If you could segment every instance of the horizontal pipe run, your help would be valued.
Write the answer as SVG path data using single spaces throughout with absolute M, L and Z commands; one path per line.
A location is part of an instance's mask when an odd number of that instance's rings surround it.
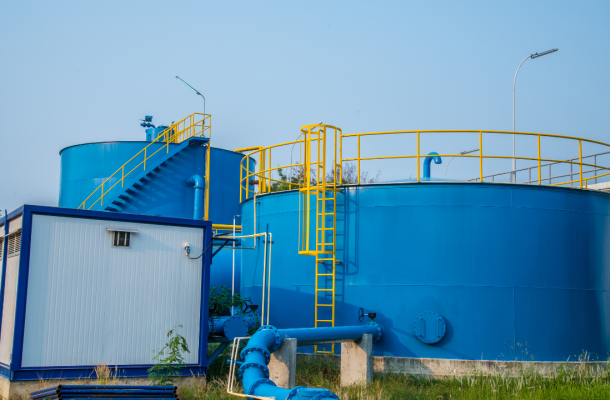
M 373 323 L 374 325 L 353 326 L 341 327 L 325 327 L 311 328 L 289 329 L 279 329 L 280 335 L 282 341 L 286 338 L 292 338 L 297 339 L 297 346 L 306 346 L 320 344 L 350 342 L 359 341 L 364 334 L 371 334 L 374 342 L 380 341 L 382 335 L 380 325 Z

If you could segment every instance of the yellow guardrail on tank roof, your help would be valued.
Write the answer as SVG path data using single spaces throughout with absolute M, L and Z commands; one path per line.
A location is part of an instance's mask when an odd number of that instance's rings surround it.
M 79 205 L 78 209 L 90 209 L 98 203 L 103 206 L 105 197 L 119 184 L 123 187 L 125 178 L 137 170 L 142 167 L 141 171 L 146 171 L 146 161 L 164 149 L 169 153 L 169 144 L 178 144 L 192 137 L 204 137 L 207 131 L 207 138 L 211 139 L 211 114 L 194 113 L 179 121 L 173 123 L 159 134 L 157 138 L 152 141 L 145 147 L 137 153 L 107 178 Z M 208 141 L 206 160 L 205 186 L 204 217 L 207 220 L 209 216 L 209 189 L 210 149 L 211 147 Z M 153 152 L 148 147 L 161 143 L 166 144 Z M 118 179 L 111 186 L 109 181 L 113 178 Z M 99 197 L 91 199 L 97 193 Z M 134 166 L 128 165 L 133 162 Z
M 494 177 L 521 171 L 536 169 L 537 179 L 522 182 L 542 185 L 547 181 L 549 186 L 559 186 L 577 183 L 579 188 L 587 188 L 589 181 L 610 175 L 610 164 L 604 165 L 584 161 L 585 159 L 610 154 L 610 145 L 599 141 L 570 136 L 539 133 L 481 130 L 405 130 L 346 134 L 338 133 L 338 158 L 336 162 L 339 176 L 343 178 L 341 173 L 345 163 L 356 162 L 355 180 L 347 182 L 342 180 L 336 184 L 361 184 L 362 162 L 376 160 L 415 159 L 418 163 L 414 174 L 419 182 L 433 182 L 434 180 L 422 180 L 421 171 L 421 161 L 429 155 L 420 151 L 420 143 L 422 135 L 438 133 L 463 134 L 473 134 L 478 136 L 478 154 L 449 153 L 436 155 L 442 157 L 478 159 L 477 177 L 461 181 L 464 182 L 495 182 Z M 254 147 L 235 150 L 247 152 L 242 161 L 240 177 L 240 202 L 256 193 L 267 193 L 282 190 L 290 190 L 305 187 L 308 180 L 316 180 L 315 176 L 308 175 L 305 162 L 306 156 L 305 148 L 310 147 L 320 139 L 316 137 L 304 138 L 300 136 L 298 140 L 262 147 Z M 416 146 L 416 152 L 412 154 L 389 156 L 362 156 L 362 136 L 413 135 Z M 485 153 L 483 135 L 511 135 L 536 138 L 536 158 L 517 155 L 496 155 Z M 545 158 L 541 156 L 541 138 L 554 138 L 574 142 L 574 148 L 578 155 L 575 159 L 565 159 Z M 536 166 L 484 176 L 483 161 L 491 159 L 524 160 L 536 162 Z M 299 145 L 300 161 L 272 167 L 272 150 L 276 148 Z M 561 176 L 542 177 L 542 168 L 553 164 L 568 164 L 578 170 Z M 608 151 L 602 153 L 583 155 L 583 142 L 604 146 Z M 355 156 L 343 158 L 344 142 L 351 139 L 357 140 Z M 289 180 L 273 177 L 273 173 L 283 170 L 297 168 L 297 175 L 287 176 Z M 249 166 L 249 157 L 259 156 L 258 170 L 251 172 Z M 317 165 L 318 161 L 313 161 L 310 165 Z M 250 189 L 256 185 L 258 190 Z M 586 171 L 582 168 L 593 168 Z

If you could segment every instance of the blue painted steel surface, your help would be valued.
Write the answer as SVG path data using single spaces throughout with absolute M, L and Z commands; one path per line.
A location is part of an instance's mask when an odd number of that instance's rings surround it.
M 380 340 L 382 336 L 382 330 L 378 324 L 372 322 L 365 325 L 321 328 L 295 329 L 278 329 L 270 325 L 263 326 L 253 335 L 240 355 L 244 361 L 239 370 L 238 375 L 243 384 L 245 394 L 266 397 L 274 397 L 278 399 L 316 399 L 329 398 L 338 399 L 338 397 L 326 389 L 306 388 L 301 387 L 292 389 L 279 388 L 269 379 L 269 370 L 267 366 L 270 361 L 270 355 L 279 348 L 286 338 L 292 338 L 297 339 L 297 346 L 305 346 L 320 343 L 334 343 L 360 340 L 364 334 L 372 334 L 375 342 Z
M 75 379 L 89 377 L 93 374 L 96 366 L 60 367 L 22 367 L 22 361 L 26 312 L 27 285 L 29 269 L 32 226 L 32 214 L 67 216 L 105 220 L 113 220 L 131 222 L 142 222 L 163 225 L 198 227 L 204 229 L 202 248 L 207 248 L 212 239 L 211 222 L 198 220 L 124 214 L 40 206 L 24 205 L 7 216 L 7 221 L 20 214 L 22 215 L 21 251 L 17 292 L 17 303 L 12 358 L 10 366 L 0 364 L 0 375 L 4 376 L 13 381 L 19 380 L 60 379 Z M 207 345 L 208 327 L 206 322 L 209 303 L 209 292 L 211 251 L 208 255 L 201 258 L 202 278 L 202 292 L 200 308 L 200 330 L 198 364 L 189 364 L 179 373 L 186 376 L 195 374 L 204 375 L 207 370 Z M 148 376 L 147 371 L 152 365 L 116 365 L 111 368 L 117 368 L 119 377 L 143 377 Z
M 146 136 L 146 142 L 150 142 L 156 139 L 160 135 L 158 134 L 162 132 L 168 128 L 168 126 L 162 126 L 164 125 L 154 128 L 149 128 L 145 130 Z
M 102 182 L 135 154 L 149 144 L 148 142 L 104 142 L 71 146 L 60 151 L 61 159 L 61 169 L 59 207 L 77 208 Z M 126 212 L 136 214 L 165 216 L 179 218 L 192 218 L 194 205 L 193 188 L 186 183 L 193 174 L 205 175 L 205 148 L 201 146 L 191 145 L 174 156 L 160 172 L 151 184 L 138 190 L 137 201 L 131 202 Z M 239 214 L 239 170 L 242 154 L 212 147 L 210 165 L 210 220 L 218 224 L 232 224 L 234 215 Z M 147 165 L 164 158 L 167 153 L 165 148 L 147 162 Z M 148 149 L 152 153 L 164 145 L 155 143 Z M 128 188 L 132 182 L 126 177 L 124 189 Z M 99 202 L 93 209 L 102 210 Z M 117 180 L 112 180 L 107 183 L 111 186 Z M 170 148 L 180 145 L 172 144 Z
M 337 256 L 336 297 L 336 325 L 355 324 L 360 307 L 377 312 L 375 321 L 384 326 L 385 341 L 374 345 L 374 355 L 464 359 L 511 360 L 525 356 L 516 344 L 526 344 L 537 361 L 564 361 L 586 351 L 604 360 L 610 349 L 610 254 L 606 250 L 610 229 L 610 195 L 601 192 L 566 188 L 509 184 L 444 183 L 407 183 L 348 186 L 337 197 Z M 297 191 L 257 195 L 257 232 L 272 232 L 274 241 L 272 263 L 270 307 L 270 323 L 280 328 L 314 326 L 314 257 L 296 254 L 299 235 L 299 203 Z M 242 294 L 261 304 L 263 249 L 260 245 L 256 250 L 242 250 Z M 434 310 L 446 320 L 446 335 L 435 345 L 424 344 L 413 335 L 412 321 L 424 310 Z M 242 203 L 243 235 L 253 233 L 253 203 L 249 200 Z M 246 239 L 243 246 L 252 248 L 252 239 Z M 309 222 L 316 226 L 313 215 Z

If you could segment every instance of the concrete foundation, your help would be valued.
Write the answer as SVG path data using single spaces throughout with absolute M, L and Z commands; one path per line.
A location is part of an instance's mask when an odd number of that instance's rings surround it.
M 373 378 L 372 335 L 366 333 L 359 342 L 346 342 L 341 344 L 341 357 L 340 361 L 341 367 L 341 373 L 340 378 L 341 386 L 360 385 L 367 385 L 372 382 Z
M 268 365 L 270 377 L 269 378 L 279 387 L 291 389 L 295 386 L 296 372 L 297 340 L 292 338 L 286 338 L 279 349 L 272 353 L 269 365 Z
M 568 370 L 591 369 L 610 369 L 610 362 L 547 362 L 525 361 L 497 361 L 475 360 L 462 360 L 419 358 L 387 357 L 372 357 L 374 372 L 398 373 L 435 378 L 445 378 L 458 377 L 478 374 L 518 376 L 525 372 L 539 374 L 544 376 L 555 374 L 562 368 Z M 340 369 L 342 365 L 341 356 L 337 355 L 298 354 L 297 361 L 309 358 L 313 359 L 330 360 Z

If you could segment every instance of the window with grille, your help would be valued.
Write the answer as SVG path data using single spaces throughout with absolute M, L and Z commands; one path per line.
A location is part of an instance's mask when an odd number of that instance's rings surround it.
M 20 254 L 21 242 L 21 229 L 20 231 L 10 234 L 9 233 L 8 244 L 8 249 L 7 247 L 8 253 L 8 257 L 15 256 Z
M 130 247 L 130 237 L 131 233 L 129 232 L 125 232 L 115 231 L 114 233 L 113 242 L 113 246 L 120 247 Z

